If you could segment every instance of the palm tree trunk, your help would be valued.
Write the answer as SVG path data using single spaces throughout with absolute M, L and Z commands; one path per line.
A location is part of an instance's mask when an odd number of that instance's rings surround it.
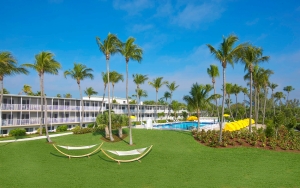
M 113 104 L 114 96 L 114 84 L 112 84 L 112 102 Z
M 257 128 L 258 114 L 259 107 L 258 92 L 258 88 L 255 88 L 255 127 Z
M 82 127 L 84 115 L 84 106 L 82 97 L 82 93 L 80 85 L 80 81 L 78 84 L 80 94 L 81 104 L 81 112 L 80 125 L 81 129 Z
M 109 77 L 109 58 L 106 58 L 107 74 L 108 85 L 107 83 L 108 87 L 108 101 L 109 109 L 108 113 L 109 123 L 109 129 L 110 137 L 110 141 L 114 141 L 114 139 L 112 135 L 111 119 L 111 109 L 110 94 L 110 86 L 109 82 L 110 84 Z
M 52 141 L 49 136 L 48 129 L 47 114 L 47 102 L 44 92 L 44 74 L 42 74 L 42 90 L 44 101 L 45 107 L 45 111 L 44 115 L 45 119 L 45 126 L 46 136 L 49 143 L 53 142 Z
M 44 121 L 44 112 L 43 97 L 43 90 L 42 92 L 43 88 L 43 81 L 41 73 L 39 73 L 40 81 L 40 86 L 41 96 L 40 101 L 41 99 L 41 112 L 40 125 L 40 129 L 39 134 L 41 137 L 42 133 L 42 125 Z
M 250 74 L 250 106 L 249 121 L 249 130 L 251 133 L 252 129 L 252 72 L 253 71 L 249 70 Z
M 264 104 L 263 117 L 262 124 L 264 125 L 265 116 L 266 104 L 267 98 L 268 90 L 265 86 L 265 97 Z
M 0 76 L 0 84 L 1 84 L 0 88 L 1 86 L 0 91 L 1 91 L 0 98 L 0 135 L 2 135 L 1 129 L 2 127 L 2 108 L 3 94 L 3 76 Z
M 219 110 L 218 106 L 217 99 L 215 99 L 216 106 L 218 118 L 218 121 L 220 121 L 220 117 Z M 215 83 L 213 83 L 214 92 L 214 96 L 216 94 Z
M 155 112 L 155 116 L 154 118 L 156 121 L 157 113 L 158 99 L 158 91 L 156 91 L 156 101 Z
M 128 95 L 128 60 L 126 60 L 126 91 L 127 107 L 128 112 L 129 124 L 129 133 L 130 137 L 129 140 L 130 138 L 129 144 L 131 145 L 133 144 L 132 137 L 132 132 L 131 119 L 130 117 L 131 115 L 129 102 Z
M 272 101 L 273 105 L 274 117 L 275 115 L 275 107 L 274 94 L 272 89 Z
M 197 131 L 200 132 L 200 112 L 198 108 L 197 109 Z
M 236 116 L 235 117 L 237 118 L 238 111 L 237 102 L 237 94 L 235 95 L 236 97 Z
M 104 86 L 104 91 L 103 95 L 102 104 L 100 105 L 102 105 L 100 109 L 99 110 L 101 109 L 102 111 L 102 115 L 103 113 L 103 106 L 105 94 L 106 88 L 106 83 Z
M 222 140 L 222 129 L 224 120 L 224 116 L 222 115 L 224 115 L 224 111 L 225 97 L 226 97 L 225 94 L 226 88 L 225 73 L 225 69 L 223 66 L 223 91 L 222 106 L 221 121 L 219 125 L 220 126 L 219 141 L 221 144 Z
M 228 101 L 227 105 L 229 109 L 230 113 L 230 115 L 233 119 L 234 121 L 234 118 L 232 114 L 230 102 L 230 95 L 228 95 Z

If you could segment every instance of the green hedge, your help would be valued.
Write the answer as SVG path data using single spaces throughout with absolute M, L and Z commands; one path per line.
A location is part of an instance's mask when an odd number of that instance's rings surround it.
M 26 134 L 26 130 L 23 128 L 16 128 L 18 129 L 14 129 L 9 132 L 9 135 L 12 136 L 25 136 Z
M 67 127 L 68 129 L 67 125 L 61 125 L 56 128 L 56 132 L 63 132 L 67 131 Z

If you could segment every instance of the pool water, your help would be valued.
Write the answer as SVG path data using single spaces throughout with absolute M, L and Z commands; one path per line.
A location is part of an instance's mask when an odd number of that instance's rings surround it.
M 162 129 L 177 129 L 186 130 L 190 130 L 194 128 L 197 128 L 198 124 L 197 122 L 172 122 L 174 123 L 169 123 L 161 125 L 153 126 L 153 128 Z M 207 125 L 210 125 L 214 123 L 212 122 L 200 122 L 200 127 Z

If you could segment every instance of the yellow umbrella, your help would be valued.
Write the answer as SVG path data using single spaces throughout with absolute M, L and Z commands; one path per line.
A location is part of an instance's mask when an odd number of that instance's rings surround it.
M 186 119 L 189 121 L 197 120 L 199 119 L 195 116 L 190 116 Z
M 224 114 L 223 117 L 229 117 L 231 115 L 227 114 Z

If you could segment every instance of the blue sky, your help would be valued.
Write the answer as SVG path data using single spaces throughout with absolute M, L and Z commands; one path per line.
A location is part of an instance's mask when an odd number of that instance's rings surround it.
M 222 37 L 233 33 L 239 37 L 239 43 L 249 42 L 264 49 L 264 55 L 270 56 L 270 61 L 260 66 L 273 70 L 275 74 L 271 76 L 270 81 L 279 85 L 276 91 L 282 91 L 284 86 L 291 85 L 296 89 L 290 93 L 290 99 L 299 98 L 300 92 L 300 85 L 299 81 L 300 69 L 300 2 L 296 0 L 284 1 L 278 0 L 270 1 L 248 0 L 223 0 L 202 1 L 196 0 L 158 1 L 142 0 L 128 1 L 114 0 L 110 1 L 98 0 L 82 1 L 60 0 L 29 1 L 17 0 L 1 0 L 1 7 L 0 51 L 10 51 L 17 59 L 19 63 L 34 63 L 34 56 L 42 51 L 49 51 L 55 54 L 55 59 L 62 64 L 62 69 L 57 76 L 45 75 L 45 91 L 48 96 L 70 93 L 75 97 L 79 97 L 78 88 L 76 82 L 70 78 L 64 79 L 62 72 L 73 67 L 74 62 L 84 64 L 94 70 L 95 79 L 82 81 L 82 88 L 93 86 L 102 96 L 103 90 L 103 84 L 100 73 L 106 70 L 104 55 L 99 51 L 95 39 L 97 35 L 103 40 L 109 32 L 117 35 L 122 42 L 131 36 L 136 38 L 136 43 L 144 49 L 143 60 L 140 64 L 132 61 L 129 62 L 129 91 L 130 95 L 134 93 L 135 86 L 132 81 L 132 74 L 147 74 L 151 80 L 162 75 L 165 81 L 174 81 L 180 86 L 174 93 L 173 99 L 182 101 L 182 97 L 188 93 L 193 83 L 210 84 L 211 80 L 207 75 L 206 70 L 210 64 L 217 64 L 221 72 L 221 64 L 213 58 L 205 44 L 210 44 L 217 48 L 222 41 Z M 26 76 L 5 77 L 4 86 L 12 93 L 19 93 L 24 84 L 32 85 L 33 91 L 39 90 L 39 81 L 37 73 L 31 70 L 30 75 Z M 243 64 L 235 64 L 233 69 L 230 65 L 226 70 L 226 81 L 246 86 L 243 76 L 245 75 Z M 125 74 L 125 59 L 119 55 L 111 56 L 110 69 Z M 125 82 L 116 84 L 114 96 L 125 97 Z M 148 97 L 143 100 L 155 100 L 155 90 L 146 83 L 140 87 L 148 91 Z M 221 93 L 222 76 L 216 80 L 217 93 Z M 163 86 L 159 91 L 159 97 L 162 97 L 167 88 Z M 238 97 L 242 99 L 242 94 Z

